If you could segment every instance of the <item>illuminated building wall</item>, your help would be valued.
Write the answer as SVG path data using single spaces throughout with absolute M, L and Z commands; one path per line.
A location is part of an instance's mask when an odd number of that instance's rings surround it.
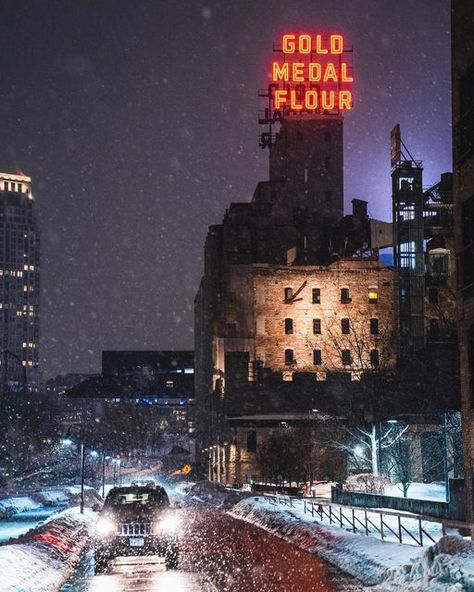
M 458 269 L 458 314 L 461 379 L 461 401 L 463 421 L 464 457 L 467 498 L 467 510 L 466 520 L 472 523 L 474 516 L 474 501 L 472 479 L 474 468 L 474 280 L 474 42 L 472 34 L 474 27 L 474 13 L 471 0 L 452 0 L 452 91 L 453 113 L 453 144 L 455 223 L 456 246 Z
M 337 261 L 329 266 L 268 266 L 256 264 L 249 266 L 230 266 L 228 273 L 221 314 L 215 324 L 214 341 L 215 366 L 225 374 L 225 354 L 230 351 L 248 351 L 252 372 L 255 365 L 283 374 L 283 379 L 291 380 L 294 372 L 314 373 L 314 379 L 325 380 L 327 372 L 349 372 L 353 378 L 358 379 L 361 373 L 381 368 L 393 370 L 395 363 L 397 314 L 396 299 L 397 288 L 393 271 L 375 259 Z
M 0 338 L 0 361 L 1 367 L 0 384 L 3 391 L 6 386 L 11 390 L 22 390 L 25 380 L 28 390 L 38 389 L 39 373 L 38 365 L 39 349 L 39 322 L 40 243 L 35 208 L 35 200 L 31 188 L 31 178 L 22 174 L 0 174 L 0 317 L 1 321 Z

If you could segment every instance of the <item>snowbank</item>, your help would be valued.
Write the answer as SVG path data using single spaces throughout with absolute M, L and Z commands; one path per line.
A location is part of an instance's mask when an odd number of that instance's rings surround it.
M 383 582 L 379 585 L 370 589 L 374 592 L 420 592 L 466 592 L 474 590 L 474 543 L 460 537 L 446 536 L 424 552 L 422 556 L 416 559 L 412 564 L 389 570 L 385 575 Z
M 0 500 L 0 519 L 11 517 L 12 515 L 24 512 L 41 509 L 45 506 L 40 501 L 36 500 L 29 496 L 19 496 L 17 497 L 11 497 Z
M 74 506 L 79 503 L 80 493 L 80 486 L 66 486 L 66 487 L 46 489 L 29 494 L 8 497 L 0 500 L 0 520 L 9 519 L 17 515 L 28 512 L 32 512 L 55 506 L 59 508 L 64 508 L 70 506 Z M 86 505 L 92 505 L 99 502 L 101 498 L 91 487 L 85 486 L 85 501 Z
M 423 553 L 423 549 L 411 546 L 388 542 L 383 542 L 373 538 L 351 533 L 339 528 L 319 524 L 308 517 L 305 521 L 293 511 L 272 506 L 265 498 L 253 497 L 237 504 L 229 512 L 232 516 L 253 523 L 309 552 L 317 554 L 368 585 L 378 584 L 384 579 L 389 571 L 409 562 Z
M 88 538 L 88 529 L 96 520 L 98 515 L 87 509 L 84 514 L 80 514 L 78 508 L 74 508 L 55 515 L 46 521 L 42 525 L 19 538 L 16 543 L 0 546 L 0 558 L 1 592 L 53 592 L 59 589 L 62 585 L 72 574 L 74 567 L 79 560 Z
M 207 481 L 203 481 L 192 484 L 187 490 L 186 494 L 189 501 L 196 502 L 221 508 L 230 508 L 236 504 L 241 500 L 252 494 L 235 489 L 230 489 L 219 483 Z
M 459 536 L 444 536 L 433 546 L 425 548 L 385 541 L 349 532 L 337 527 L 321 524 L 307 515 L 301 516 L 297 510 L 275 506 L 263 497 L 253 497 L 240 502 L 229 511 L 232 516 L 253 523 L 309 552 L 317 554 L 357 578 L 363 583 L 371 586 L 371 592 L 465 592 L 474 592 L 474 543 Z

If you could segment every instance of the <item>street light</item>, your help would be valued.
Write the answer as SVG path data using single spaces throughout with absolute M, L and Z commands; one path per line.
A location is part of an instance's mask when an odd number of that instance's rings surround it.
M 69 427 L 65 436 L 62 440 L 63 445 L 67 446 L 72 445 L 74 441 L 71 435 L 71 430 L 74 428 L 79 428 L 80 457 L 80 513 L 83 514 L 84 512 L 84 488 L 85 466 L 85 456 L 84 433 L 84 426 L 81 424 L 73 424 Z
M 120 486 L 121 478 L 120 470 L 121 466 L 121 461 L 120 457 L 116 457 L 118 458 L 113 458 L 112 461 L 114 465 L 114 479 L 113 484 L 114 482 L 114 488 L 116 485 Z
M 105 453 L 105 448 L 104 444 L 101 440 L 99 443 L 101 445 L 102 449 L 102 461 L 101 465 L 102 471 L 101 470 L 102 480 L 102 498 L 106 497 L 105 496 L 105 460 L 110 458 L 110 456 L 106 456 Z M 95 450 L 91 450 L 91 455 L 95 458 L 99 457 L 99 453 Z

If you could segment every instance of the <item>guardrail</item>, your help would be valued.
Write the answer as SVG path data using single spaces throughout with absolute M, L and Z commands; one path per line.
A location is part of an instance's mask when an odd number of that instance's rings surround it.
M 415 544 L 419 546 L 435 543 L 440 538 L 446 534 L 448 529 L 457 529 L 468 530 L 471 534 L 474 530 L 474 524 L 422 515 L 336 504 L 287 496 L 273 495 L 265 495 L 272 505 L 283 505 L 290 508 L 299 509 L 303 508 L 303 513 L 307 514 L 323 523 L 337 526 L 356 533 L 368 536 L 374 536 L 383 540 L 394 540 L 399 543 Z M 427 524 L 438 525 L 438 528 L 430 528 Z

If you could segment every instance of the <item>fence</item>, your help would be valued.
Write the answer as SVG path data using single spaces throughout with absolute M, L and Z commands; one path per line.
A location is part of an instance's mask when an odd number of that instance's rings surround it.
M 450 479 L 449 484 L 450 498 L 450 502 L 423 500 L 408 498 L 387 496 L 356 491 L 348 491 L 339 486 L 331 487 L 331 502 L 337 504 L 353 506 L 364 508 L 365 507 L 378 508 L 382 507 L 401 512 L 407 512 L 444 519 L 461 520 L 464 515 L 464 484 L 462 479 Z
M 352 532 L 376 537 L 382 540 L 391 540 L 400 543 L 415 544 L 421 546 L 434 543 L 447 533 L 448 529 L 458 529 L 472 531 L 474 525 L 458 521 L 441 519 L 429 516 L 376 509 L 371 509 L 345 505 L 322 502 L 315 502 L 311 500 L 274 495 L 264 497 L 269 500 L 272 505 L 281 505 L 300 510 L 323 523 L 340 527 Z

